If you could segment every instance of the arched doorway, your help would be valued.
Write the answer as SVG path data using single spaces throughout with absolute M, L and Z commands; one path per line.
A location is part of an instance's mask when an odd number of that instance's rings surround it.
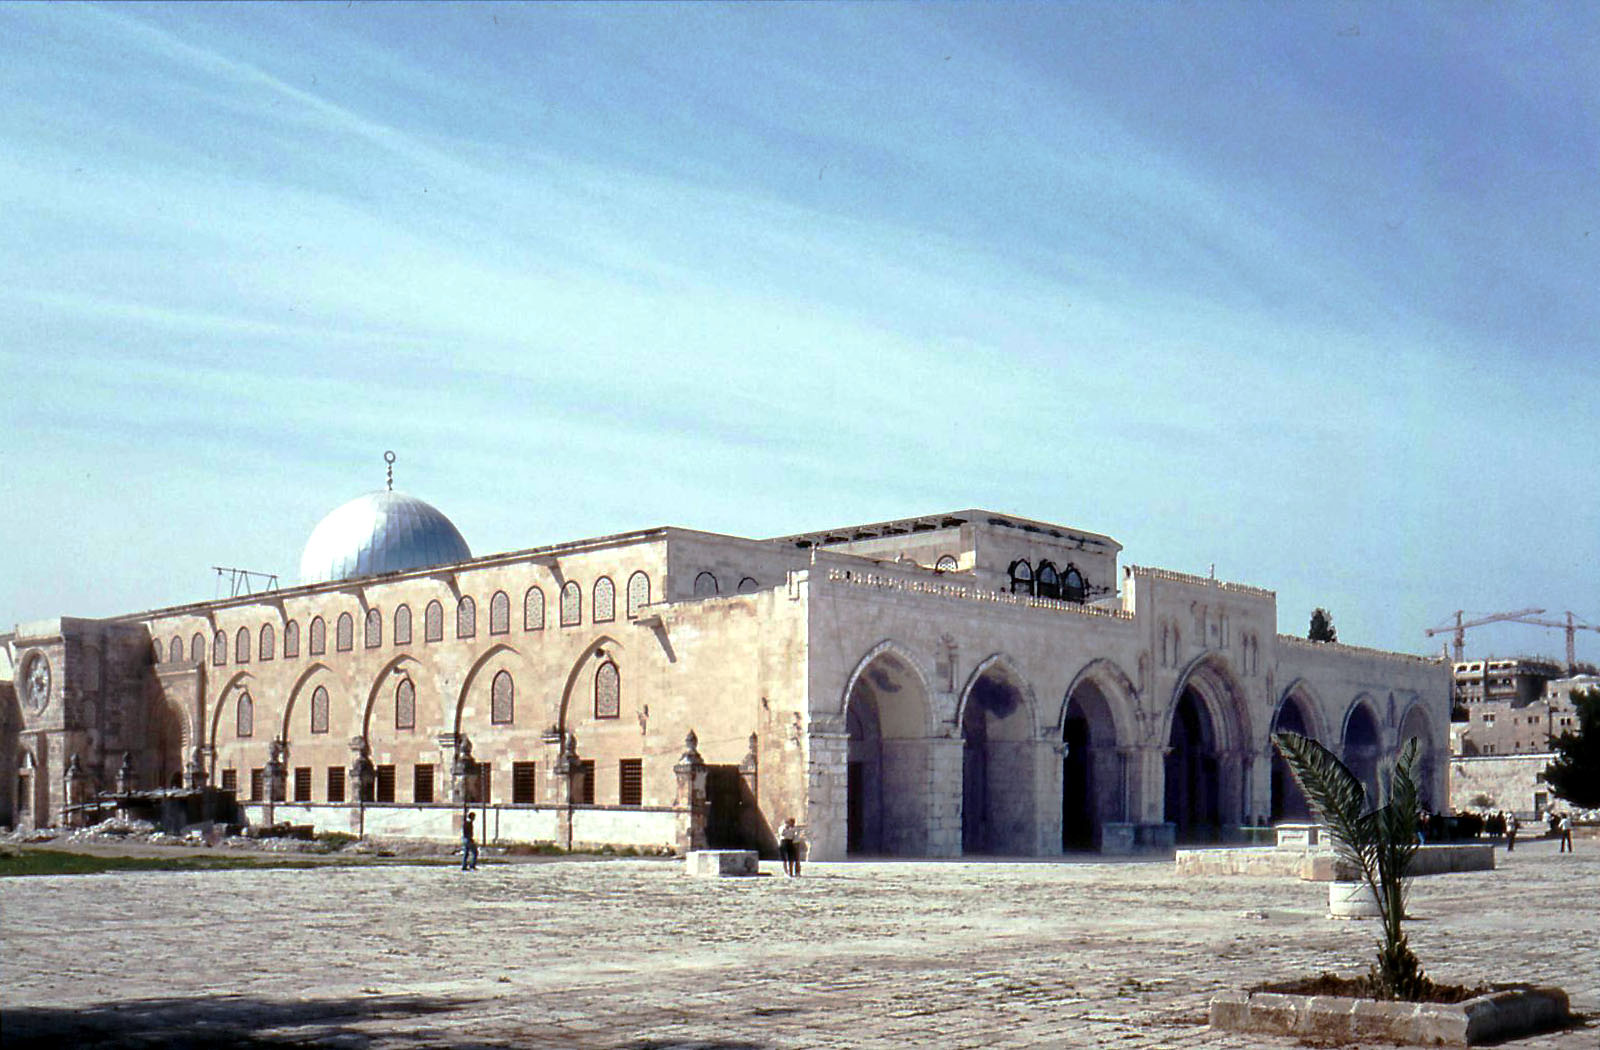
M 1286 822 L 1305 822 L 1311 819 L 1310 806 L 1281 753 L 1273 746 L 1271 756 L 1270 789 L 1270 819 L 1271 823 Z M 1300 698 L 1291 694 L 1283 700 L 1274 722 L 1272 733 L 1289 732 L 1311 738 L 1310 722 Z
M 1114 720 L 1109 699 L 1098 683 L 1090 678 L 1073 687 L 1069 694 L 1063 718 L 1062 851 L 1094 849 L 1100 847 L 1102 827 L 1106 821 L 1122 819 L 1122 789 Z
M 972 683 L 962 706 L 963 774 L 962 813 L 962 850 L 964 854 L 1033 854 L 1036 850 L 1034 840 L 1034 747 L 1033 720 L 1020 682 L 996 664 L 983 671 Z
M 856 675 L 845 704 L 848 735 L 846 820 L 846 849 L 849 854 L 917 856 L 928 852 L 929 777 L 928 698 L 925 685 L 906 660 L 890 649 L 871 658 Z
M 1401 746 L 1414 737 L 1418 742 L 1418 756 L 1414 769 L 1414 775 L 1419 791 L 1419 800 L 1425 808 L 1431 811 L 1439 806 L 1441 800 L 1436 797 L 1435 790 L 1436 762 L 1430 725 L 1427 717 L 1420 705 L 1412 705 L 1400 725 L 1399 742 Z
M 1382 750 L 1381 738 L 1376 717 L 1365 703 L 1358 701 L 1351 710 L 1346 719 L 1340 759 L 1366 786 L 1368 806 L 1374 805 L 1377 798 L 1377 772 Z
M 1192 844 L 1219 841 L 1222 835 L 1221 776 L 1218 735 L 1206 703 L 1193 686 L 1185 686 L 1173 715 L 1165 764 L 1165 820 L 1175 826 L 1176 842 Z

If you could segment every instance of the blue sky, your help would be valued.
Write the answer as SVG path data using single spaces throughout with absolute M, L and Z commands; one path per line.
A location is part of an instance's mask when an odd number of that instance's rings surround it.
M 1312 606 L 1329 606 L 1343 641 L 1434 652 L 1422 631 L 1450 614 L 1538 606 L 1600 622 L 1600 507 L 1594 465 L 1600 313 L 1600 14 L 1587 5 L 1214 4 L 591 6 L 0 6 L 0 355 L 5 439 L 0 450 L 0 622 L 124 612 L 214 596 L 213 564 L 295 574 L 303 540 L 331 507 L 382 484 L 382 450 L 398 451 L 397 484 L 446 511 L 478 554 L 667 523 L 757 537 L 975 505 L 1104 532 L 1125 544 L 1124 560 L 1252 582 L 1278 591 L 1281 630 L 1302 634 Z M 1474 652 L 1560 651 L 1560 632 L 1508 626 L 1469 634 Z M 1579 655 L 1600 662 L 1600 633 L 1584 632 Z

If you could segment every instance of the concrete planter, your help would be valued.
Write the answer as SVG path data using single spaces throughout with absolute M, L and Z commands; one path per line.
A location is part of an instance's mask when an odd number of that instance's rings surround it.
M 1329 884 L 1329 917 L 1343 919 L 1377 918 L 1381 916 L 1379 904 L 1368 885 L 1361 881 L 1334 881 Z
M 1222 1030 L 1359 1042 L 1390 1041 L 1402 1044 L 1440 1046 L 1468 1046 L 1508 1039 L 1560 1027 L 1570 1020 L 1567 994 L 1557 988 L 1517 988 L 1497 991 L 1454 1004 L 1396 1002 L 1328 996 L 1311 996 L 1263 992 L 1225 992 L 1213 998 L 1210 1008 L 1210 1026 Z

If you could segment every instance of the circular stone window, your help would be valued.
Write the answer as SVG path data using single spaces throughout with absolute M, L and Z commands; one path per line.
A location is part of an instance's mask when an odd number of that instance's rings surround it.
M 51 685 L 51 668 L 49 660 L 41 653 L 35 652 L 28 658 L 20 685 L 21 698 L 29 711 L 36 714 L 43 711 L 49 702 Z

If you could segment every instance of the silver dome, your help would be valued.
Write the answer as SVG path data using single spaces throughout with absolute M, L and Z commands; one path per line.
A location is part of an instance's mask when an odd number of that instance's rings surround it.
M 329 513 L 313 530 L 301 556 L 300 571 L 301 583 L 324 582 L 460 562 L 471 558 L 470 550 L 458 530 L 445 515 L 423 500 L 392 491 L 379 491 L 360 496 Z

